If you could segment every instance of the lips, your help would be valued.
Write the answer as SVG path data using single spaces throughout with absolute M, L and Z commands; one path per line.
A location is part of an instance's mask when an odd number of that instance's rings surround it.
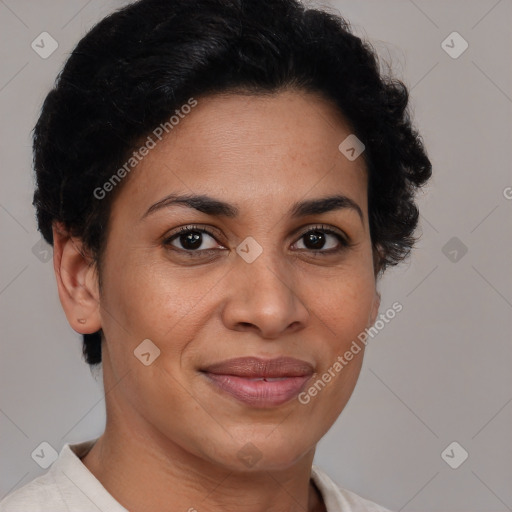
M 310 375 L 314 372 L 312 365 L 307 362 L 293 358 L 287 357 L 281 357 L 273 359 L 264 359 L 253 357 L 243 357 L 229 360 L 213 364 L 202 370 L 212 374 L 223 375 L 231 375 L 251 379 L 273 379 L 291 377 L 298 377 Z
M 201 370 L 206 377 L 209 383 L 213 385 L 216 391 L 227 394 L 241 402 L 254 407 L 270 407 L 280 405 L 290 400 L 300 393 L 305 384 L 314 373 L 314 368 L 310 363 L 293 358 L 283 357 L 272 359 L 264 359 L 253 357 L 246 357 L 233 359 L 213 364 Z

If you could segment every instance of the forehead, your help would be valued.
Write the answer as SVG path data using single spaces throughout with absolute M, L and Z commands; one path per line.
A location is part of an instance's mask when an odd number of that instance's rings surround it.
M 147 208 L 167 194 L 175 192 L 209 194 L 241 205 L 260 204 L 264 201 L 282 201 L 287 197 L 291 203 L 310 194 L 317 196 L 324 192 L 350 194 L 360 205 L 362 209 L 366 209 L 366 169 L 362 156 L 351 162 L 337 148 L 352 132 L 350 126 L 333 103 L 316 94 L 299 91 L 287 91 L 269 95 L 221 94 L 197 98 L 197 104 L 187 113 L 175 118 L 172 130 L 160 140 L 153 137 L 156 143 L 148 153 L 133 169 L 123 184 L 123 190 L 112 208 L 118 209 L 129 203 L 131 212 L 142 215 Z

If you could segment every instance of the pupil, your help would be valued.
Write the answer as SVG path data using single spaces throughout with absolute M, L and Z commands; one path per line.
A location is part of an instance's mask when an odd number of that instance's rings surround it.
M 325 237 L 323 233 L 318 231 L 314 231 L 306 235 L 306 239 L 305 243 L 306 247 L 313 249 L 321 249 L 325 242 Z M 197 249 L 201 244 L 201 237 L 202 235 L 198 232 L 190 232 L 184 235 L 180 236 L 183 247 L 187 249 Z
M 195 249 L 201 245 L 201 234 L 197 232 L 190 232 L 186 234 L 181 236 L 181 242 L 183 246 L 187 249 Z
M 309 233 L 306 237 L 306 239 L 305 244 L 307 248 L 315 249 L 319 249 L 323 247 L 325 240 L 324 234 L 318 231 L 316 231 Z M 308 245 L 312 245 L 313 246 L 308 246 Z

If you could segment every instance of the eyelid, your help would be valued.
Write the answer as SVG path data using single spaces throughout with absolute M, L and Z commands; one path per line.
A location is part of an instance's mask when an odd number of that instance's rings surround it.
M 315 225 L 310 225 L 303 229 L 299 231 L 297 235 L 294 235 L 299 239 L 303 236 L 313 231 L 322 231 L 331 234 L 340 236 L 347 245 L 350 245 L 350 237 L 345 233 L 341 230 L 332 226 L 321 224 L 317 224 Z
M 191 224 L 187 225 L 181 226 L 164 235 L 163 240 L 164 242 L 169 241 L 182 233 L 185 233 L 191 231 L 197 231 L 208 234 L 210 236 L 216 239 L 217 242 L 220 243 L 216 238 L 223 238 L 223 234 L 219 229 L 209 225 Z
M 332 226 L 321 224 L 310 224 L 305 227 L 295 230 L 294 237 L 294 244 L 298 242 L 303 236 L 311 232 L 320 231 L 340 238 L 339 243 L 346 248 L 350 247 L 352 244 L 350 237 L 340 229 Z M 213 226 L 209 225 L 190 224 L 179 227 L 174 230 L 169 234 L 163 237 L 163 243 L 170 245 L 172 241 L 178 237 L 182 233 L 186 233 L 190 231 L 197 231 L 208 235 L 215 239 L 218 244 L 223 245 L 217 238 L 223 238 L 222 232 Z M 189 253 L 198 253 L 215 250 L 217 249 L 202 249 L 204 250 L 185 251 Z M 327 253 L 331 250 L 324 250 L 320 249 L 316 252 L 323 253 Z M 315 252 L 314 249 L 307 252 Z M 182 250 L 177 248 L 175 250 Z

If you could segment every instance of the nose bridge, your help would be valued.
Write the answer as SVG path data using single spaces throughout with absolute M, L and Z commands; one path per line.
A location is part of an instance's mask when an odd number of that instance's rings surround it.
M 291 293 L 289 286 L 286 286 L 287 278 L 289 274 L 286 269 L 282 256 L 281 257 L 276 253 L 282 249 L 271 245 L 271 236 L 264 238 L 259 237 L 261 244 L 252 237 L 247 237 L 237 248 L 237 253 L 239 258 L 236 265 L 243 275 L 243 280 L 248 283 L 253 295 L 270 292 L 274 294 L 283 294 L 287 295 Z
M 240 330 L 241 326 L 247 327 L 249 323 L 253 328 L 257 328 L 265 336 L 272 337 L 289 328 L 292 324 L 296 326 L 307 321 L 308 312 L 297 293 L 292 274 L 292 270 L 286 263 L 285 259 L 278 255 L 279 247 L 270 247 L 270 237 L 261 240 L 261 245 L 254 240 L 245 240 L 237 248 L 237 259 L 232 270 L 227 302 L 224 309 L 225 319 L 230 328 Z

